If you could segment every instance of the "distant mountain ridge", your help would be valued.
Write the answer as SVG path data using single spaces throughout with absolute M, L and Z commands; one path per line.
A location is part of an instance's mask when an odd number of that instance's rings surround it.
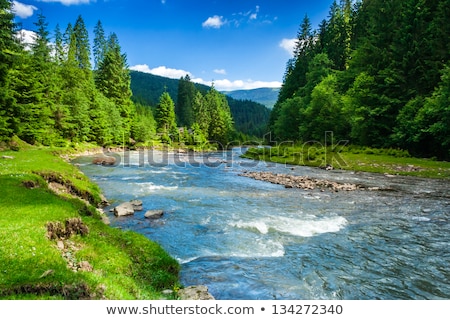
M 251 136 L 261 137 L 266 133 L 268 121 L 270 116 L 270 111 L 268 107 L 247 97 L 243 99 L 237 99 L 225 94 L 234 120 L 235 127 L 238 131 Z M 134 102 L 139 103 L 143 105 L 155 107 L 159 102 L 159 98 L 163 92 L 168 92 L 176 105 L 177 101 L 179 80 L 154 75 L 136 71 L 130 71 L 131 83 L 131 89 L 133 94 L 132 98 Z M 210 90 L 210 87 L 200 84 L 194 83 L 195 87 L 203 94 Z M 262 89 L 258 97 L 265 97 Z
M 278 98 L 278 93 L 279 95 L 280 88 L 258 88 L 256 89 L 245 90 L 227 91 L 222 91 L 222 93 L 235 99 L 242 100 L 248 100 L 252 101 L 257 102 L 264 105 L 270 109 L 274 106 Z

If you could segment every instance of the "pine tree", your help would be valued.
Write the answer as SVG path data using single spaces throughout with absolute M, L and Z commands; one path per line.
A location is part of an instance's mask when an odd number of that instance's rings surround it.
M 14 37 L 16 26 L 13 20 L 14 16 L 11 9 L 11 1 L 5 0 L 0 0 L 0 140 L 8 140 L 10 136 L 14 133 L 15 127 L 17 123 L 13 116 L 14 108 L 14 101 L 8 87 L 8 75 L 13 63 L 13 57 L 17 55 L 18 47 Z
M 156 112 L 155 119 L 157 123 L 157 132 L 163 134 L 164 139 L 170 139 L 170 136 L 176 135 L 178 131 L 177 128 L 174 103 L 172 99 L 168 93 L 164 92 L 160 97 L 160 100 L 156 108 Z
M 54 56 L 54 60 L 58 66 L 62 65 L 66 58 L 66 52 L 64 48 L 64 39 L 59 24 L 57 24 L 55 28 L 54 35 L 55 33 Z
M 229 142 L 230 135 L 233 129 L 233 121 L 229 106 L 226 97 L 215 89 L 214 84 L 204 97 L 205 101 L 206 108 L 210 118 L 210 123 L 208 127 L 208 138 L 214 142 L 219 143 L 219 147 L 223 147 Z
M 77 62 L 79 68 L 85 71 L 85 73 L 89 74 L 91 73 L 90 52 L 89 36 L 82 16 L 79 16 L 75 24 L 73 29 L 73 33 L 75 41 L 75 58 Z
M 97 89 L 101 92 L 115 104 L 120 114 L 123 127 L 122 129 L 126 135 L 129 135 L 131 129 L 131 125 L 135 110 L 133 102 L 131 100 L 132 93 L 130 87 L 131 82 L 126 60 L 126 55 L 121 53 L 121 48 L 118 41 L 117 35 L 113 33 L 108 37 L 108 45 L 106 53 L 103 59 L 100 63 L 96 74 L 95 81 Z
M 183 77 L 179 80 L 178 89 L 178 93 L 176 107 L 175 112 L 176 110 L 177 121 L 178 125 L 182 127 L 191 127 L 194 121 L 193 116 L 193 101 L 197 90 L 191 80 L 188 74 L 184 78 Z
M 100 64 L 104 60 L 106 53 L 108 49 L 108 45 L 104 30 L 101 21 L 98 21 L 98 22 L 94 29 L 94 42 L 93 46 L 94 64 L 94 69 L 98 69 Z

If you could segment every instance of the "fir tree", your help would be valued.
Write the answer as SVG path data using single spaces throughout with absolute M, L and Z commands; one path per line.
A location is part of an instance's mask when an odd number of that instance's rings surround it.
M 163 140 L 166 140 L 168 142 L 172 140 L 171 136 L 175 136 L 178 132 L 177 128 L 174 103 L 172 99 L 168 93 L 164 92 L 161 96 L 158 104 L 156 108 L 156 115 L 155 119 L 157 123 L 157 132 L 162 134 Z

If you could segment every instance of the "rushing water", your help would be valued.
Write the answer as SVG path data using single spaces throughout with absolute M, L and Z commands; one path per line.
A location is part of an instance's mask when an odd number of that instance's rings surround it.
M 117 166 L 111 167 L 92 165 L 89 157 L 76 159 L 82 171 L 102 188 L 106 197 L 116 204 L 138 198 L 144 202 L 144 210 L 131 217 L 116 217 L 110 213 L 111 225 L 136 231 L 157 242 L 182 264 L 181 280 L 184 285 L 205 284 L 216 299 L 421 299 L 450 299 L 450 194 L 447 181 L 407 178 L 339 171 L 328 171 L 304 167 L 289 167 L 239 158 L 238 149 L 224 153 L 196 155 L 188 159 L 187 155 L 152 153 L 132 153 Z M 351 192 L 311 191 L 292 189 L 239 176 L 244 170 L 255 171 L 262 170 L 324 178 L 392 189 L 397 191 L 355 191 Z M 144 219 L 145 210 L 163 209 L 165 213 L 161 220 Z

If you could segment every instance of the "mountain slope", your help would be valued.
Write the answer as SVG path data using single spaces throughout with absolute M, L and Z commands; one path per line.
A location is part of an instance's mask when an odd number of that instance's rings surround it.
M 266 106 L 266 107 L 271 109 L 275 104 L 278 98 L 280 88 L 257 88 L 259 89 L 245 90 L 229 91 L 221 92 L 228 96 L 240 100 L 249 100 L 257 102 Z
M 235 126 L 236 130 L 250 136 L 262 137 L 266 132 L 267 125 L 270 114 L 270 110 L 262 104 L 248 99 L 241 100 L 227 95 L 227 99 Z M 163 92 L 167 91 L 176 105 L 177 101 L 179 80 L 167 78 L 146 73 L 130 71 L 131 81 L 131 89 L 133 93 L 132 101 L 150 106 L 156 106 L 159 102 L 159 98 Z M 195 87 L 203 94 L 208 91 L 210 87 L 195 83 Z

